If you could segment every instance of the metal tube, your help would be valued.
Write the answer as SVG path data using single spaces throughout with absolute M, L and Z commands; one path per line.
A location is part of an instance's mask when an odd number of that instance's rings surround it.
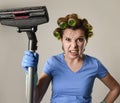
M 33 103 L 34 99 L 33 101 L 34 97 L 34 68 L 30 67 L 28 69 L 28 81 L 27 94 L 27 103 Z M 37 48 L 36 44 L 37 46 L 37 39 L 35 33 L 36 32 L 31 31 L 29 32 L 27 32 L 27 33 L 29 39 L 28 46 L 28 50 L 35 52 Z
M 29 67 L 28 70 L 28 82 L 27 93 L 28 91 L 27 96 L 27 103 L 33 103 L 33 99 L 34 91 L 34 69 L 31 67 Z

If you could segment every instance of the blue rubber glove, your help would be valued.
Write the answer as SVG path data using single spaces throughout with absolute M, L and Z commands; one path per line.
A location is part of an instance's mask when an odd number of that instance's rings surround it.
M 22 66 L 24 69 L 26 73 L 27 75 L 28 73 L 28 67 L 32 67 L 36 73 L 37 71 L 37 67 L 39 59 L 39 54 L 38 53 L 27 50 L 26 52 L 25 50 L 25 55 L 23 57 L 22 62 Z

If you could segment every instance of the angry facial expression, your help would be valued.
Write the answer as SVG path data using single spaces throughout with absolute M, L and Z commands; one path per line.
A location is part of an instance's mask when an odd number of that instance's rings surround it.
M 61 40 L 63 49 L 65 54 L 65 56 L 66 56 L 71 59 L 79 58 L 83 53 L 87 42 L 86 40 L 84 31 L 80 29 L 74 29 L 76 30 L 70 29 L 65 29 L 63 33 L 63 36 Z

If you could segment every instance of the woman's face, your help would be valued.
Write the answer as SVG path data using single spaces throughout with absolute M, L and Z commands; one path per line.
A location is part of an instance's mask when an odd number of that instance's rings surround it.
M 71 59 L 79 58 L 83 53 L 87 42 L 86 41 L 84 31 L 80 29 L 73 30 L 71 29 L 65 29 L 63 33 L 63 38 L 61 39 L 62 45 L 65 55 L 66 56 Z

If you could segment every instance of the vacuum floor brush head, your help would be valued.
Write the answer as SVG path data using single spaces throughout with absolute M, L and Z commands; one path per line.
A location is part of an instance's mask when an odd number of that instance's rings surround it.
M 0 10 L 0 23 L 3 25 L 11 26 L 21 28 L 31 28 L 41 24 L 46 23 L 49 21 L 49 18 L 46 6 L 39 6 L 35 7 L 29 7 L 17 8 L 13 8 L 4 10 Z

